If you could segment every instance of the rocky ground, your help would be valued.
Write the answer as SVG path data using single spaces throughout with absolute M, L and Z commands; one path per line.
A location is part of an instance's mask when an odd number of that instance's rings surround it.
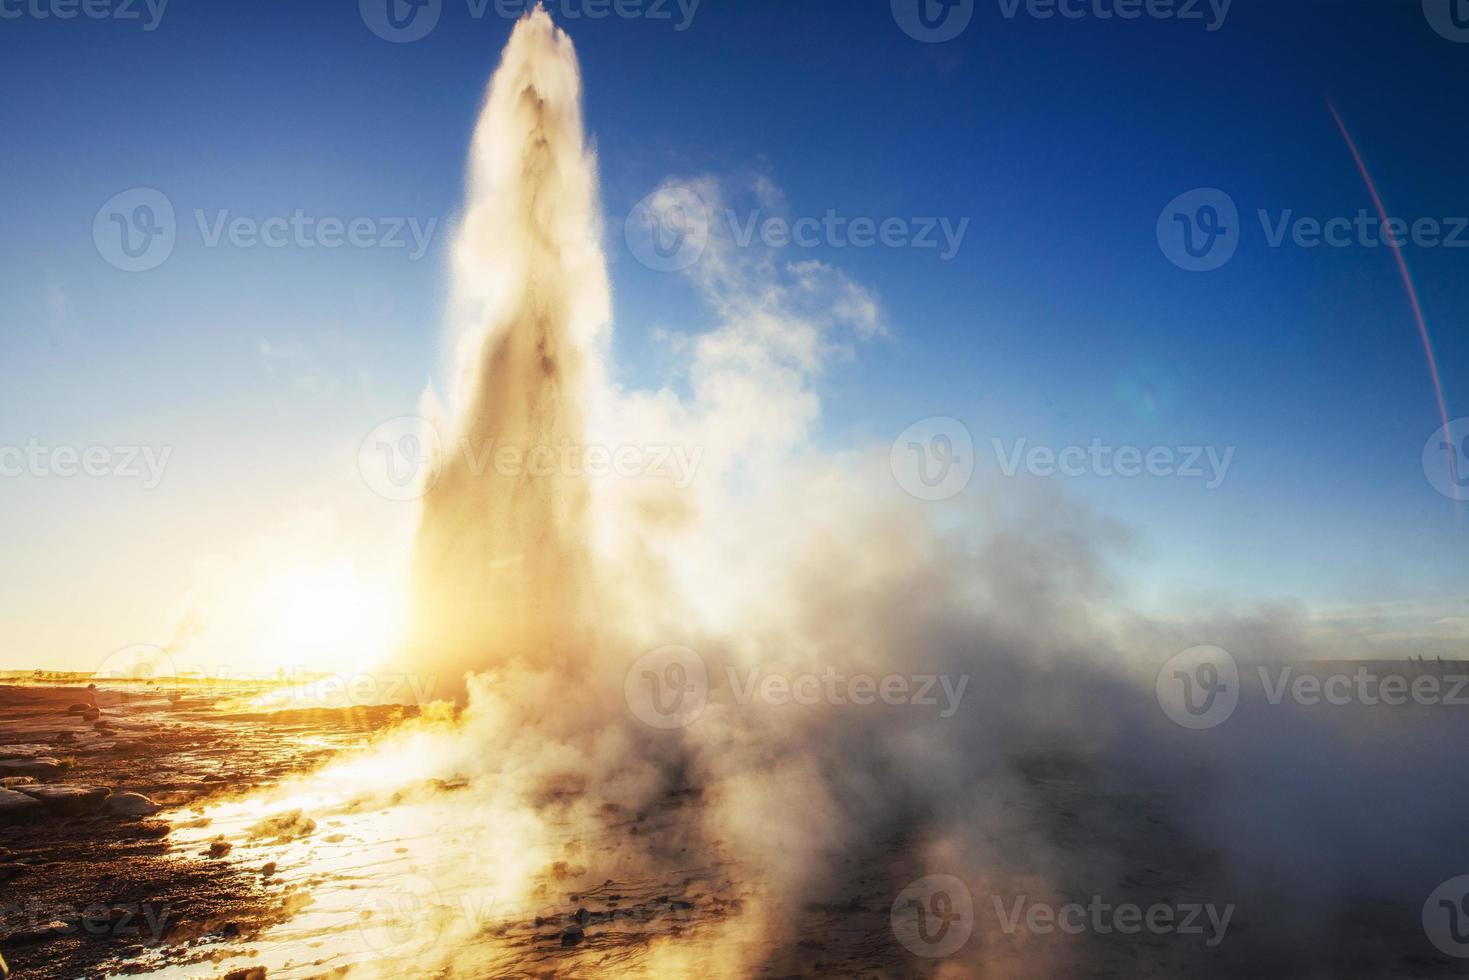
M 306 980 L 317 977 L 572 977 L 689 975 L 720 956 L 713 943 L 761 948 L 746 972 L 765 977 L 949 978 L 981 974 L 895 938 L 895 897 L 924 872 L 902 826 L 839 862 L 828 894 L 776 912 L 791 934 L 772 947 L 747 911 L 761 900 L 740 860 L 719 841 L 690 841 L 704 803 L 697 788 L 684 788 L 637 812 L 604 802 L 595 820 L 558 822 L 583 788 L 557 784 L 535 803 L 537 825 L 551 845 L 532 862 L 519 862 L 513 837 L 467 779 L 400 778 L 415 771 L 414 757 L 397 758 L 378 790 L 366 773 L 325 763 L 379 754 L 343 754 L 380 736 L 414 712 L 400 707 L 285 709 L 269 687 L 147 686 L 93 690 L 84 683 L 0 685 L 0 952 L 8 963 L 0 976 L 64 978 L 146 974 L 156 980 Z M 1417 904 L 1365 898 L 1345 909 L 1324 946 L 1275 927 L 1274 913 L 1236 893 L 1216 849 L 1188 836 L 1165 797 L 1110 785 L 1104 767 L 1054 746 L 1013 757 L 1009 796 L 993 801 L 1010 826 L 1003 853 L 1045 853 L 1070 874 L 1061 896 L 1101 895 L 1133 904 L 1237 902 L 1227 941 L 1215 947 L 1185 935 L 1028 935 L 1003 931 L 984 891 L 976 890 L 969 944 L 996 977 L 1033 975 L 1041 962 L 1071 976 L 1460 976 L 1463 963 L 1437 954 L 1424 940 Z M 502 865 L 531 891 L 511 900 L 476 890 Z M 996 895 L 1023 894 L 1034 883 L 1022 878 L 997 884 Z
M 80 685 L 0 687 L 0 947 L 9 970 L 19 977 L 66 978 L 128 972 L 130 963 L 185 958 L 190 950 L 238 935 L 271 918 L 279 899 L 262 887 L 259 872 L 222 859 L 227 850 L 182 854 L 171 840 L 171 824 L 154 817 L 162 809 L 202 807 L 309 768 L 402 716 L 395 707 L 269 712 L 251 706 L 260 689 L 192 687 L 89 688 Z

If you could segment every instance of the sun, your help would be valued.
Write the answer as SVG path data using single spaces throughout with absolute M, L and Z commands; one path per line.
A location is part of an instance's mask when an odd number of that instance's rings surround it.
M 316 565 L 305 565 L 287 570 L 267 581 L 258 594 L 255 604 L 262 630 L 252 650 L 254 662 L 288 675 L 319 673 L 350 673 L 370 670 L 384 661 L 402 638 L 404 620 L 402 594 L 385 583 L 366 581 L 350 563 L 342 561 Z

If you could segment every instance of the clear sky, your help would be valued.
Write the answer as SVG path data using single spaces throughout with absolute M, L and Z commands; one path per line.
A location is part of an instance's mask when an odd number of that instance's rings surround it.
M 1393 608 L 1466 632 L 1469 524 L 1425 474 L 1421 453 L 1441 419 L 1422 339 L 1392 250 L 1362 242 L 1302 247 L 1290 222 L 1377 213 L 1327 101 L 1340 113 L 1391 216 L 1434 220 L 1441 233 L 1402 249 L 1433 341 L 1449 419 L 1469 414 L 1469 231 L 1452 220 L 1469 214 L 1469 35 L 1416 0 L 1236 0 L 1225 13 L 1200 1 L 1200 19 L 1113 16 L 1128 0 L 1072 0 L 1069 18 L 1005 0 L 967 0 L 947 16 L 970 20 L 953 39 L 929 44 L 902 28 L 904 0 L 714 0 L 620 5 L 643 16 L 590 18 L 585 0 L 548 5 L 577 43 L 601 174 L 621 381 L 634 386 L 666 383 L 665 331 L 698 330 L 710 317 L 686 279 L 639 263 L 622 235 L 629 210 L 670 176 L 780 189 L 779 214 L 968 223 L 957 248 L 853 247 L 829 236 L 782 252 L 831 263 L 880 298 L 888 331 L 824 377 L 824 440 L 835 446 L 889 443 L 915 419 L 948 415 L 968 425 L 981 470 L 1000 471 L 993 444 L 1234 448 L 1222 484 L 1186 477 L 1054 477 L 1139 534 L 1128 581 L 1142 607 L 1296 599 L 1322 610 L 1362 610 L 1380 629 Z M 394 44 L 369 28 L 382 3 L 173 0 L 165 6 L 93 0 L 69 20 L 67 0 L 0 0 L 0 105 L 1 445 L 169 448 L 161 479 L 28 472 L 0 477 L 0 618 L 7 624 L 3 666 L 90 667 L 117 646 L 168 641 L 190 596 L 264 577 L 289 592 L 289 571 L 329 540 L 335 562 L 365 562 L 385 544 L 357 518 L 382 511 L 355 473 L 356 447 L 376 422 L 410 411 L 439 367 L 446 250 L 474 115 L 512 22 L 477 0 L 438 0 L 436 24 L 421 39 Z M 176 209 L 176 243 L 157 268 L 126 272 L 92 227 L 104 202 L 133 188 L 155 188 Z M 1212 272 L 1180 269 L 1165 206 L 1193 188 L 1218 188 L 1237 209 L 1238 252 Z M 360 218 L 404 247 L 272 247 L 210 238 L 222 221 L 293 216 Z

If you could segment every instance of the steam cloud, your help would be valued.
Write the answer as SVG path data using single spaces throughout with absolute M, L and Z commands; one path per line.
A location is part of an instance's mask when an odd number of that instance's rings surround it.
M 1114 571 L 1130 536 L 1042 484 L 980 484 L 953 506 L 917 505 L 892 482 L 885 448 L 824 449 L 818 390 L 824 370 L 889 333 L 878 298 L 830 266 L 736 246 L 715 227 L 703 258 L 686 272 L 717 322 L 708 332 L 670 338 L 679 388 L 625 390 L 607 359 L 610 305 L 594 159 L 584 142 L 573 44 L 539 8 L 516 24 L 474 133 L 465 215 L 455 247 L 450 332 L 456 368 L 447 403 L 424 399 L 445 440 L 423 506 L 413 571 L 413 633 L 399 667 L 465 679 L 462 712 L 438 711 L 316 779 L 345 779 L 356 791 L 432 801 L 431 827 L 457 843 L 421 842 L 411 865 L 437 898 L 493 892 L 496 930 L 446 914 L 429 946 L 411 951 L 414 971 L 528 975 L 585 952 L 584 971 L 652 975 L 1324 975 L 1392 970 L 1397 949 L 1419 950 L 1418 905 L 1436 883 L 1462 870 L 1461 786 L 1442 781 L 1459 727 L 1447 712 L 1386 716 L 1254 708 L 1215 731 L 1188 732 L 1165 719 L 1152 693 L 1157 667 L 1179 649 L 1209 642 L 1265 663 L 1322 656 L 1302 611 L 1288 606 L 1185 623 L 1152 621 L 1122 609 Z M 1228 937 L 1214 948 L 1188 936 L 1005 932 L 991 898 L 1062 904 L 1090 897 L 1236 905 Z M 599 481 L 475 466 L 486 446 L 697 446 L 703 463 L 688 488 L 653 477 Z M 781 703 L 739 695 L 747 678 L 830 674 L 965 679 L 952 713 L 911 703 Z M 947 958 L 925 959 L 902 947 L 889 926 L 889 909 L 907 883 L 931 874 L 955 876 L 973 893 L 973 937 Z M 708 704 L 682 727 L 654 728 L 628 707 L 627 675 L 647 652 L 672 645 L 694 650 L 708 680 Z M 605 880 L 619 881 L 630 917 L 609 919 L 608 935 L 643 926 L 639 941 L 563 953 L 531 940 L 533 916 L 569 913 Z M 703 176 L 665 185 L 721 209 L 732 194 L 780 204 L 767 181 L 745 189 Z M 676 924 L 646 911 L 680 908 L 668 894 L 691 900 Z

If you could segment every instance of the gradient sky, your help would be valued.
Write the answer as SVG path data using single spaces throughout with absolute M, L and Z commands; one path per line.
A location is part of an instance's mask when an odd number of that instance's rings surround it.
M 587 121 L 600 157 L 621 380 L 632 386 L 664 384 L 669 363 L 661 332 L 705 328 L 710 316 L 683 278 L 639 265 L 622 238 L 630 208 L 667 178 L 707 175 L 780 187 L 791 215 L 969 219 L 960 251 L 948 262 L 922 249 L 789 249 L 834 265 L 881 298 L 889 331 L 824 378 L 825 442 L 886 444 L 917 418 L 954 415 L 974 432 L 981 469 L 997 469 L 990 443 L 1235 446 L 1223 486 L 1179 479 L 1061 479 L 1139 535 L 1126 580 L 1145 609 L 1297 599 L 1321 610 L 1361 610 L 1382 629 L 1386 610 L 1409 610 L 1437 639 L 1400 654 L 1463 652 L 1469 618 L 1469 526 L 1424 475 L 1419 454 L 1441 421 L 1418 328 L 1388 249 L 1268 247 L 1255 212 L 1350 218 L 1373 203 L 1326 105 L 1338 107 L 1391 213 L 1411 219 L 1469 215 L 1469 46 L 1436 34 L 1419 2 L 1235 1 L 1218 31 L 1198 21 L 1006 18 L 999 0 L 977 0 L 969 27 L 947 43 L 920 43 L 900 29 L 887 0 L 702 0 L 685 31 L 672 19 L 566 18 L 582 0 L 551 4 L 583 61 Z M 473 119 L 511 21 L 446 0 L 436 29 L 415 43 L 388 43 L 367 28 L 356 3 L 171 1 L 153 31 L 141 20 L 37 17 L 49 0 L 0 0 L 0 133 L 4 385 L 0 392 L 0 444 L 173 446 L 164 481 L 24 476 L 0 478 L 0 616 L 8 626 L 2 666 L 89 667 L 115 647 L 168 639 L 183 600 L 220 567 L 254 569 L 275 546 L 307 553 L 320 538 L 363 558 L 384 544 L 353 522 L 382 508 L 356 478 L 355 447 L 378 421 L 411 411 L 438 370 L 445 250 Z M 435 219 L 440 225 L 422 259 L 403 249 L 206 248 L 192 213 L 287 217 L 298 208 L 313 216 Z M 1432 334 L 1451 418 L 1469 413 L 1469 248 L 1409 248 L 1405 253 Z M 136 186 L 161 189 L 179 213 L 178 245 L 160 268 L 131 274 L 108 265 L 92 241 L 92 218 L 111 196 Z M 1239 253 L 1217 272 L 1186 273 L 1163 255 L 1154 228 L 1170 199 L 1198 186 L 1225 190 L 1242 213 Z

